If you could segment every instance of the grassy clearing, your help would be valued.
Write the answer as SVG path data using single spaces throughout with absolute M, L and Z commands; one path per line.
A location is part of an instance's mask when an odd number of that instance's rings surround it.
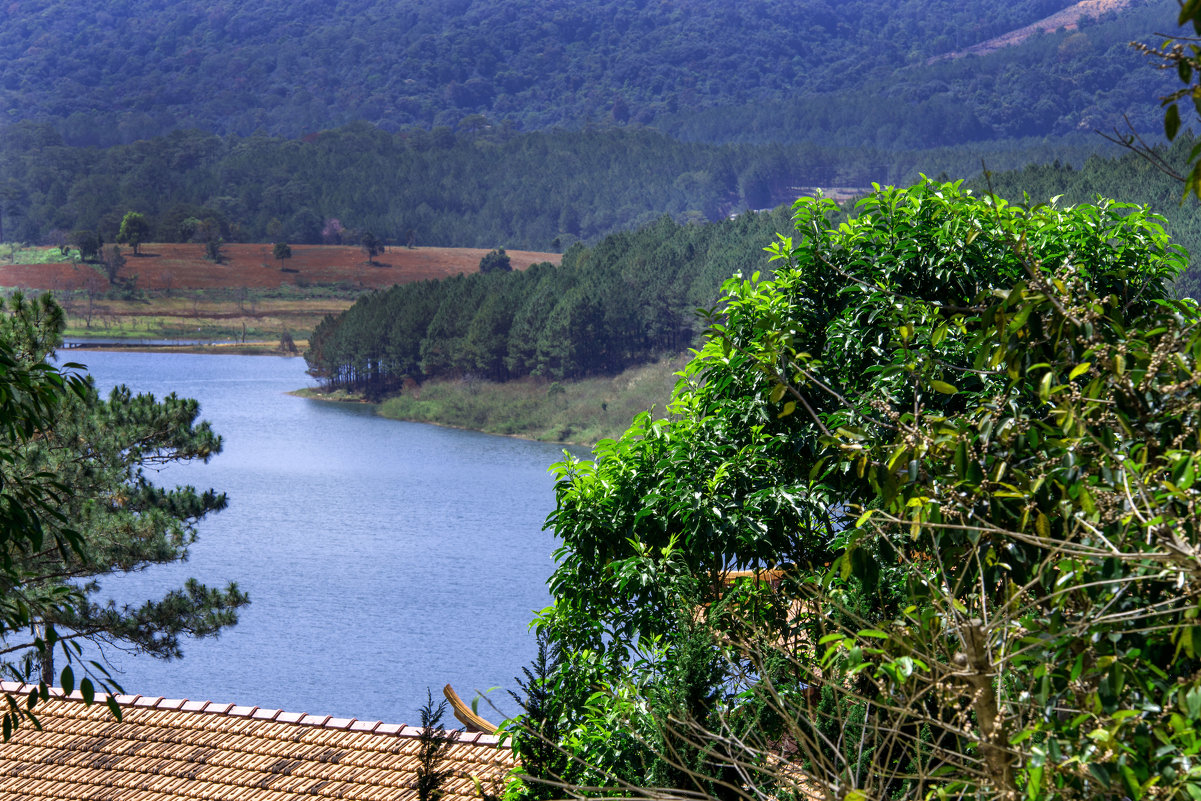
M 0 250 L 0 263 L 6 262 L 10 264 L 37 264 L 70 263 L 75 260 L 70 253 L 65 254 L 57 247 L 36 246 L 19 243 L 5 243 Z
M 594 378 L 571 382 L 552 382 L 529 380 L 500 383 L 467 380 L 427 382 L 412 394 L 391 398 L 378 405 L 377 414 L 395 419 L 430 423 L 537 440 L 569 444 L 592 445 L 601 439 L 618 437 L 629 425 L 635 414 L 653 408 L 660 416 L 678 378 L 675 374 L 686 361 L 683 356 L 631 369 L 613 378 Z M 354 400 L 350 397 L 325 395 L 310 390 L 300 393 L 306 396 L 335 400 Z
M 189 339 L 226 340 L 279 339 L 286 331 L 299 342 L 328 314 L 336 314 L 353 304 L 353 296 L 322 293 L 313 298 L 284 293 L 220 291 L 175 292 L 170 296 L 158 293 L 128 298 L 89 295 L 85 292 L 55 292 L 67 315 L 67 336 L 112 339 Z

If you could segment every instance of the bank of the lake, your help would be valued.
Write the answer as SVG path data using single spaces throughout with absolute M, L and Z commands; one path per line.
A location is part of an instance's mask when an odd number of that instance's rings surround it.
M 541 441 L 590 446 L 602 439 L 616 437 L 626 430 L 635 414 L 651 409 L 662 413 L 686 358 L 677 357 L 626 370 L 617 376 L 557 382 L 536 379 L 496 382 L 477 380 L 433 380 L 375 405 L 376 413 L 388 418 Z M 323 393 L 319 389 L 308 388 L 295 393 L 313 399 L 364 404 L 362 397 L 343 392 Z
M 71 352 L 88 351 L 113 351 L 157 353 L 229 355 L 257 356 L 261 355 L 295 357 L 307 346 L 307 340 L 293 340 L 291 351 L 281 341 L 261 340 L 233 341 L 148 341 L 141 339 L 95 339 L 79 337 L 68 339 L 62 350 Z

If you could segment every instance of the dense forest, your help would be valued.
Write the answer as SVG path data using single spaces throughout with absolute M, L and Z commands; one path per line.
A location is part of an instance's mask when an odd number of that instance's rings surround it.
M 559 379 L 611 373 L 692 347 L 704 327 L 695 310 L 714 305 L 723 282 L 735 273 L 770 272 L 763 248 L 791 227 L 786 206 L 768 213 L 751 213 L 714 224 L 681 224 L 666 216 L 638 231 L 613 234 L 589 249 L 578 243 L 566 252 L 561 266 L 537 265 L 524 272 L 483 273 L 401 286 L 364 297 L 342 315 L 327 318 L 312 334 L 307 358 L 313 371 L 328 386 L 378 396 L 400 388 L 404 380 L 472 375 L 497 381 L 533 375 Z M 1166 231 L 1187 250 L 1201 254 L 1201 227 L 1192 204 L 1180 204 L 1181 184 L 1134 153 L 1112 158 L 1091 157 L 1079 168 L 1056 163 L 991 174 L 968 187 L 979 196 L 991 190 L 1020 204 L 1033 205 L 1061 195 L 1057 203 L 1068 206 L 1113 196 L 1147 205 L 1165 218 Z M 1201 273 L 1194 264 L 1176 283 L 1176 292 L 1193 297 L 1201 294 Z M 1184 136 L 1171 147 L 1158 151 L 1168 163 L 1183 164 L 1194 141 Z
M 144 214 L 153 240 L 180 241 L 196 236 L 197 223 L 226 241 L 318 243 L 369 233 L 386 243 L 561 250 L 670 215 L 679 222 L 716 221 L 748 209 L 768 209 L 814 189 L 912 183 L 920 174 L 960 177 L 1036 163 L 1080 164 L 1110 146 L 1094 133 L 1132 124 L 1141 131 L 1160 129 L 1154 98 L 1170 91 L 1172 77 L 1156 70 L 1128 44 L 1160 28 L 1175 12 L 1171 0 L 1136 0 L 1074 29 L 1042 34 L 987 55 L 949 56 L 1067 8 L 1068 0 L 885 2 L 877 0 L 730 3 L 697 0 L 684 7 L 669 0 L 381 2 L 377 0 L 240 4 L 131 0 L 94 6 L 71 0 L 39 3 L 10 2 L 0 39 L 0 226 L 0 241 L 63 243 L 75 232 L 93 232 L 111 243 L 126 212 Z
M 561 267 L 541 263 L 521 272 L 476 273 L 445 280 L 402 285 L 364 297 L 343 315 L 328 318 L 310 335 L 309 365 L 328 387 L 351 389 L 374 397 L 400 388 L 404 379 L 471 375 L 499 381 L 536 374 L 555 379 L 614 373 L 665 352 L 679 352 L 693 344 L 702 326 L 696 310 L 716 303 L 721 283 L 736 271 L 753 272 L 764 266 L 761 247 L 788 226 L 788 211 L 783 207 L 771 213 L 749 213 L 715 225 L 680 225 L 666 216 L 639 231 L 614 234 L 590 249 L 577 244 L 565 253 Z
M 152 241 L 185 241 L 194 233 L 187 220 L 211 221 L 226 241 L 284 241 L 307 244 L 328 241 L 330 220 L 349 230 L 369 230 L 388 243 L 407 243 L 411 231 L 418 245 L 563 249 L 579 239 L 590 243 L 611 232 L 647 224 L 665 212 L 680 220 L 718 220 L 740 210 L 772 208 L 815 186 L 867 187 L 871 182 L 910 183 L 921 174 L 971 175 L 980 170 L 981 157 L 993 168 L 1017 167 L 1035 161 L 1082 162 L 1089 154 L 1112 146 L 1094 134 L 904 152 L 800 143 L 788 145 L 711 145 L 678 141 L 651 129 L 627 126 L 521 133 L 504 127 L 475 131 L 407 129 L 393 134 L 359 122 L 299 140 L 260 136 L 236 137 L 185 131 L 108 149 L 72 147 L 47 123 L 22 122 L 9 127 L 0 139 L 0 239 L 51 243 L 78 229 L 93 230 L 112 243 L 123 215 L 132 210 L 147 216 Z
M 0 102 L 10 121 L 51 120 L 70 145 L 107 145 L 193 128 L 222 134 L 299 136 L 361 119 L 388 130 L 509 123 L 524 130 L 602 122 L 662 125 L 672 135 L 709 141 L 797 141 L 833 136 L 835 141 L 912 147 L 1107 127 L 1158 90 L 1164 80 L 1140 64 L 1127 42 L 1147 37 L 1175 13 L 1172 0 L 1133 0 L 1130 7 L 1084 25 L 1080 31 L 1043 35 L 1022 46 L 983 57 L 936 60 L 1071 6 L 1071 0 L 842 0 L 757 0 L 753 2 L 645 0 L 439 0 L 435 2 L 360 0 L 235 3 L 230 0 L 128 0 L 98 4 L 75 0 L 9 2 L 0 35 Z M 1151 110 L 1135 122 L 1153 122 Z

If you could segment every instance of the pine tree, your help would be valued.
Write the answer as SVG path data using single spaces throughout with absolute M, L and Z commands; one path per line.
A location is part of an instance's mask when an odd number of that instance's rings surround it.
M 199 491 L 192 487 L 165 488 L 154 485 L 143 469 L 152 465 L 208 459 L 221 451 L 222 441 L 207 422 L 198 421 L 198 402 L 170 395 L 162 400 L 118 386 L 103 400 L 90 379 L 75 394 L 66 396 L 43 431 L 21 447 L 20 457 L 0 466 L 5 486 L 24 483 L 40 475 L 53 475 L 64 489 L 57 497 L 50 529 L 69 526 L 83 539 L 78 552 L 49 546 L 27 550 L 16 558 L 24 580 L 12 590 L 12 597 L 28 605 L 37 639 L 39 626 L 52 625 L 64 645 L 78 639 L 122 643 L 144 653 L 168 659 L 181 656 L 181 636 L 211 637 L 237 621 L 237 610 L 249 601 L 233 582 L 221 590 L 192 581 L 136 608 L 97 597 L 97 577 L 183 560 L 195 539 L 198 520 L 227 506 L 226 496 L 213 490 Z M 0 338 L 27 364 L 39 364 L 59 344 L 63 312 L 47 295 L 32 302 L 16 294 L 0 319 Z M 42 680 L 53 683 L 53 659 L 41 658 Z M 21 647 L 18 632 L 5 632 L 5 648 Z M 82 595 L 66 606 L 54 601 L 76 590 Z

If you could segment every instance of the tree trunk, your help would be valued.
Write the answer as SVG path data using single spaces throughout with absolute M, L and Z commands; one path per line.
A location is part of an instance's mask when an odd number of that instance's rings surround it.
M 1013 759 L 1009 747 L 1007 728 L 998 707 L 995 685 L 996 673 L 988 652 L 987 637 L 979 620 L 972 620 L 962 629 L 964 652 L 956 655 L 955 662 L 964 671 L 961 675 L 973 690 L 973 707 L 980 730 L 981 743 L 980 750 L 985 772 L 999 799 L 1018 799 L 1013 767 Z

